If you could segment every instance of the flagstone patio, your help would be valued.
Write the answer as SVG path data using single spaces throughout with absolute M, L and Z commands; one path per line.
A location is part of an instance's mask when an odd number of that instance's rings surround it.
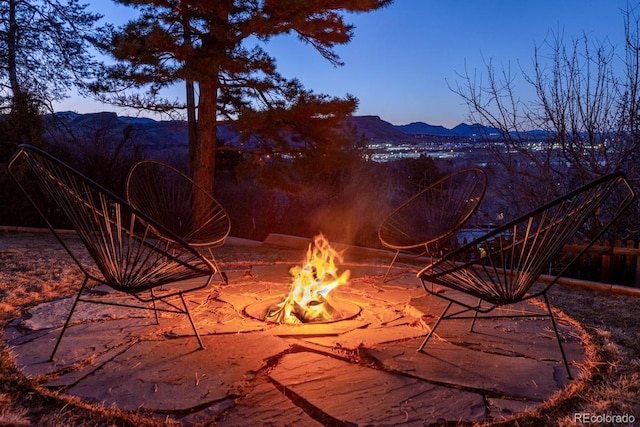
M 445 303 L 423 291 L 415 277 L 416 268 L 408 263 L 400 264 L 392 281 L 381 283 L 386 267 L 383 262 L 371 262 L 371 253 L 361 248 L 346 247 L 344 268 L 352 271 L 349 283 L 337 289 L 338 296 L 361 307 L 358 316 L 334 323 L 291 325 L 270 324 L 247 315 L 244 309 L 257 302 L 286 295 L 291 281 L 289 261 L 258 262 L 221 260 L 230 283 L 188 294 L 188 303 L 206 349 L 200 351 L 186 316 L 161 315 L 158 326 L 149 312 L 86 303 L 79 306 L 53 362 L 47 361 L 71 303 L 71 297 L 43 303 L 7 326 L 4 337 L 24 374 L 46 387 L 89 401 L 128 410 L 141 410 L 153 417 L 172 418 L 189 425 L 214 422 L 220 426 L 259 425 L 419 426 L 449 422 L 469 422 L 507 418 L 538 406 L 569 384 L 549 320 L 480 320 L 472 334 L 466 321 L 444 322 L 422 353 L 416 350 Z M 559 330 L 575 378 L 585 357 L 581 328 L 569 319 L 559 320 Z M 300 250 L 301 260 L 308 241 L 284 236 L 271 237 L 255 246 L 268 247 L 276 260 L 280 251 Z M 96 298 L 120 299 L 107 288 L 94 288 Z M 521 305 L 523 309 L 535 309 L 530 303 Z

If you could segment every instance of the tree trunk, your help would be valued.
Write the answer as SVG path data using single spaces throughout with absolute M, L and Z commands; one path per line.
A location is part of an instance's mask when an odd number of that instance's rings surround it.
M 194 80 L 190 77 L 185 78 L 186 86 L 186 100 L 187 114 L 188 136 L 188 146 L 190 151 L 194 147 L 197 142 L 197 122 L 195 100 L 195 87 Z M 183 30 L 184 45 L 189 51 L 193 48 L 190 35 L 191 35 L 192 31 L 191 25 L 188 14 L 188 6 L 181 3 L 180 6 L 185 11 L 184 15 Z M 190 162 L 189 168 L 191 169 L 191 153 L 189 153 L 190 158 L 189 162 Z
M 193 180 L 207 192 L 213 196 L 214 194 L 214 180 L 216 149 L 217 107 L 217 80 L 213 79 L 206 81 L 200 81 L 199 87 L 200 91 L 199 98 L 197 132 L 194 145 L 189 147 L 190 157 L 190 171 Z M 207 209 L 207 202 L 204 200 L 194 200 L 195 204 L 194 208 L 198 214 L 201 209 Z
M 186 79 L 186 100 L 187 114 L 188 136 L 188 146 L 190 150 L 194 147 L 197 142 L 197 123 L 195 102 L 195 98 L 194 81 Z
M 17 48 L 16 46 L 18 34 L 17 35 L 18 29 L 16 14 L 17 0 L 9 0 L 9 30 L 7 36 L 7 67 L 9 80 L 14 102 L 14 106 L 17 105 L 15 101 L 22 102 L 22 91 L 17 76 L 17 61 L 16 57 L 17 53 Z

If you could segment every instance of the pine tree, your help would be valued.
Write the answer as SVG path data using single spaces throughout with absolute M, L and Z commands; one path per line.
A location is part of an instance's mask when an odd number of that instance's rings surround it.
M 303 42 L 308 43 L 332 64 L 341 65 L 340 59 L 333 49 L 352 40 L 354 27 L 344 21 L 343 13 L 373 11 L 389 4 L 392 0 L 309 0 L 116 0 L 120 3 L 138 8 L 139 16 L 114 33 L 110 41 L 102 46 L 120 62 L 109 69 L 109 76 L 96 91 L 118 94 L 107 99 L 120 105 L 165 112 L 188 106 L 161 98 L 161 89 L 185 81 L 189 100 L 195 84 L 198 94 L 197 117 L 193 114 L 187 116 L 197 122 L 189 146 L 190 170 L 192 177 L 208 191 L 213 192 L 216 148 L 216 127 L 222 123 L 232 123 L 244 138 L 265 141 L 264 149 L 272 152 L 282 150 L 302 152 L 335 137 L 337 125 L 357 107 L 357 100 L 351 96 L 340 98 L 317 94 L 303 88 L 299 81 L 286 79 L 276 71 L 275 61 L 262 47 L 262 43 L 277 35 L 294 33 Z M 122 94 L 123 83 L 146 89 L 146 93 Z
M 82 5 L 75 0 L 0 0 L 0 108 L 5 111 L 9 111 L 16 117 L 28 116 L 30 112 L 41 110 L 52 102 L 63 99 L 70 88 L 76 86 L 83 89 L 92 76 L 96 63 L 88 50 L 102 30 L 96 25 L 101 16 L 86 12 L 87 5 Z

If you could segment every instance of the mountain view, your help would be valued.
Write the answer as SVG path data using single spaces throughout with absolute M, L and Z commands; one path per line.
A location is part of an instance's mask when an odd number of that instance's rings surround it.
M 157 121 L 152 119 L 121 116 L 111 112 L 80 114 L 72 112 L 61 112 L 47 118 L 50 124 L 48 127 L 52 141 L 73 135 L 77 138 L 94 138 L 98 130 L 105 137 L 117 138 L 125 132 L 133 132 L 144 145 L 152 145 L 159 149 L 174 147 L 187 146 L 187 123 L 182 121 Z M 389 143 L 394 144 L 415 143 L 417 137 L 444 137 L 452 139 L 461 138 L 467 140 L 475 138 L 481 135 L 498 135 L 498 130 L 481 126 L 477 124 L 473 125 L 462 123 L 451 129 L 441 126 L 418 122 L 402 125 L 394 125 L 376 116 L 352 116 L 349 121 L 357 127 L 358 131 L 369 143 Z M 219 138 L 225 141 L 227 145 L 233 145 L 237 135 L 226 126 L 220 126 L 218 132 Z M 62 126 L 54 126 L 54 121 L 58 122 Z

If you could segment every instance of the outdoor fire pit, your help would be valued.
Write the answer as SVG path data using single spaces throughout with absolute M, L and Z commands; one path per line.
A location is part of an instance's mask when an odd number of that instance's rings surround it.
M 244 312 L 252 318 L 274 323 L 294 324 L 311 323 L 329 323 L 352 318 L 358 315 L 362 309 L 356 304 L 344 299 L 338 299 L 333 291 L 340 286 L 348 282 L 350 275 L 349 269 L 338 275 L 336 261 L 343 262 L 342 254 L 336 251 L 329 243 L 325 236 L 321 234 L 316 236 L 308 248 L 306 257 L 301 266 L 295 266 L 290 271 L 293 278 L 289 294 L 282 298 L 276 297 L 254 303 L 246 307 Z
M 548 356 L 557 349 L 546 319 L 509 320 L 479 319 L 472 334 L 466 321 L 445 323 L 443 337 L 432 342 L 425 353 L 415 351 L 433 323 L 433 315 L 442 312 L 446 303 L 427 295 L 417 284 L 410 265 L 389 284 L 381 281 L 388 263 L 369 262 L 373 254 L 364 248 L 348 247 L 345 257 L 329 248 L 325 238 L 315 238 L 307 253 L 312 260 L 330 253 L 341 270 L 332 269 L 331 257 L 327 258 L 329 269 L 308 263 L 298 237 L 278 236 L 266 242 L 260 251 L 240 241 L 225 259 L 230 282 L 195 292 L 188 300 L 205 348 L 198 351 L 190 322 L 179 315 L 163 315 L 157 324 L 152 317 L 140 317 L 139 311 L 103 304 L 81 304 L 55 362 L 48 360 L 54 342 L 74 300 L 69 296 L 31 306 L 25 315 L 7 324 L 4 340 L 18 369 L 34 383 L 76 399 L 129 411 L 144 411 L 144 415 L 191 425 L 315 425 L 322 419 L 333 425 L 423 425 L 473 423 L 502 420 L 539 407 L 570 383 L 562 374 L 561 360 Z M 2 245 L 26 249 L 5 251 L 19 267 L 30 247 L 44 248 L 43 254 L 54 253 L 47 266 L 59 261 L 60 249 L 52 236 L 35 235 L 28 241 L 23 232 L 14 237 L 3 236 Z M 589 364 L 579 324 L 562 320 L 558 325 L 576 379 Z M 293 323 L 277 322 L 271 318 L 287 312 L 297 319 Z M 98 288 L 96 298 L 110 302 L 116 295 Z M 291 294 L 315 296 L 304 302 L 290 298 Z M 46 283 L 52 279 L 44 274 L 28 278 Z M 297 284 L 310 280 L 311 287 L 300 292 Z M 320 305 L 322 316 L 308 318 Z M 535 309 L 532 303 L 526 303 L 525 310 Z M 299 260 L 290 258 L 293 249 Z

